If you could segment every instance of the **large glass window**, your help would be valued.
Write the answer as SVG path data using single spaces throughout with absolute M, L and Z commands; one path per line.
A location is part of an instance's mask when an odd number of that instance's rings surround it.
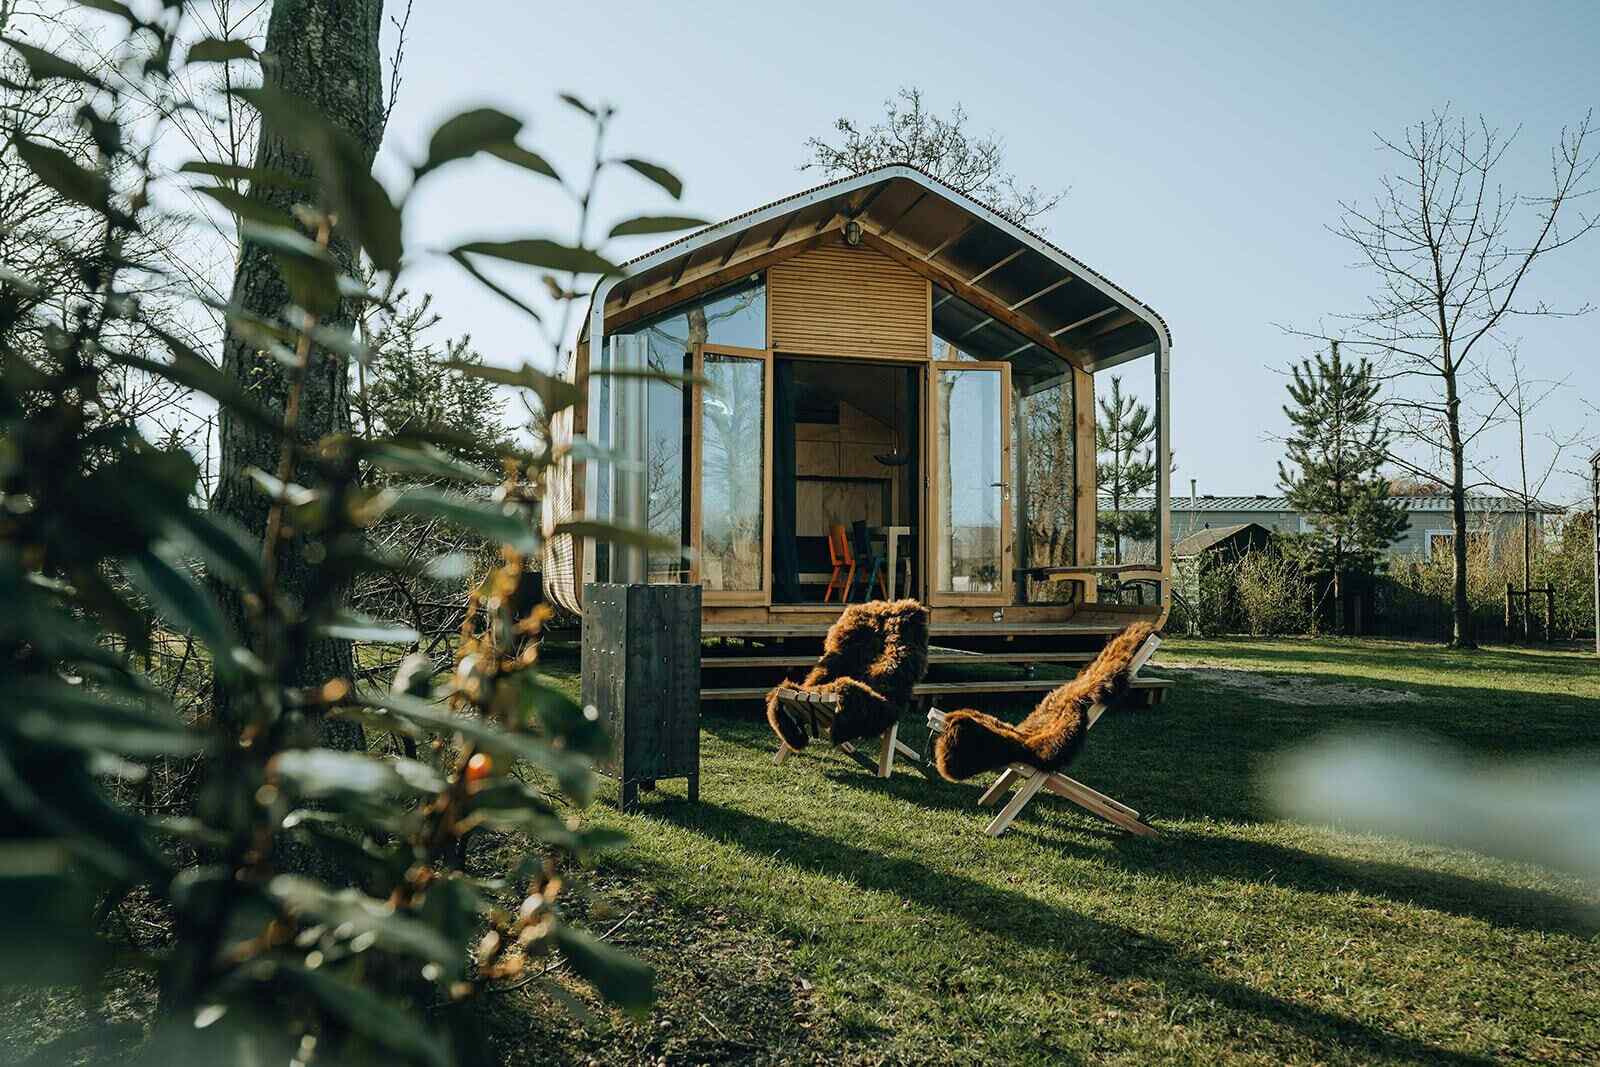
M 766 359 L 707 351 L 703 359 L 701 508 L 702 539 L 700 565 L 702 581 L 707 590 L 722 592 L 761 592 L 765 582 L 765 521 Z
M 957 369 L 949 365 L 935 369 L 935 502 L 940 511 L 936 524 L 934 564 L 935 591 L 959 594 L 993 594 L 1003 589 L 1004 535 L 1003 512 L 1005 502 L 1003 455 L 1007 427 L 1003 423 L 1004 370 L 987 368 Z
M 648 581 L 670 583 L 688 581 L 687 549 L 691 542 L 688 484 L 691 449 L 689 394 L 682 382 L 651 381 L 648 388 L 647 524 L 650 532 L 679 544 L 680 550 L 651 550 L 647 562 Z M 644 338 L 650 369 L 685 376 L 692 368 L 692 347 L 705 343 L 764 349 L 766 334 L 765 286 L 759 276 L 733 288 L 722 290 L 618 333 Z
M 1013 379 L 1016 393 L 1013 431 L 1015 456 L 1017 556 L 1021 568 L 1068 566 L 1076 565 L 1076 487 L 1073 378 L 1069 371 L 1044 380 Z M 1067 583 L 1029 578 L 1026 593 L 1029 602 L 1065 599 L 1071 594 Z

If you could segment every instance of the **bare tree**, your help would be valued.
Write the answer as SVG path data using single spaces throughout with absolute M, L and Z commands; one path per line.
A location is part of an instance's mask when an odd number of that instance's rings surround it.
M 860 174 L 890 163 L 909 163 L 1019 225 L 1033 227 L 1066 196 L 1067 189 L 1044 193 L 1035 185 L 1023 185 L 1005 166 L 1005 141 L 993 133 L 978 135 L 968 130 L 968 115 L 958 102 L 947 116 L 938 116 L 925 108 L 921 88 L 906 85 L 884 103 L 884 114 L 881 120 L 866 126 L 843 115 L 832 124 L 837 140 L 813 136 L 804 142 L 807 158 L 800 170 L 817 170 L 833 178 Z
M 1397 447 L 1389 457 L 1401 470 L 1447 485 L 1452 502 L 1454 576 L 1452 646 L 1475 648 L 1468 600 L 1466 498 L 1471 449 L 1477 437 L 1504 417 L 1505 399 L 1487 396 L 1481 409 L 1472 407 L 1472 386 L 1485 373 L 1492 348 L 1483 342 L 1511 318 L 1584 313 L 1588 307 L 1562 310 L 1523 297 L 1534 264 L 1590 234 L 1600 218 L 1582 211 L 1597 158 L 1592 149 L 1593 113 L 1562 132 L 1550 155 L 1550 187 L 1541 195 L 1522 195 L 1502 189 L 1497 170 L 1515 140 L 1480 120 L 1471 124 L 1444 111 L 1408 127 L 1402 140 L 1378 139 L 1395 166 L 1371 204 L 1342 203 L 1342 218 L 1333 231 L 1358 251 L 1360 264 L 1374 273 L 1376 285 L 1366 310 L 1347 317 L 1343 343 L 1372 352 L 1379 374 L 1389 385 L 1384 401 L 1398 444 L 1408 442 L 1416 452 Z M 1434 466 L 1419 458 L 1431 455 L 1441 461 Z
M 1478 475 L 1520 502 L 1522 510 L 1522 588 L 1525 593 L 1531 586 L 1534 511 L 1543 509 L 1543 495 L 1551 477 L 1562 471 L 1561 462 L 1575 450 L 1594 445 L 1595 437 L 1581 430 L 1560 430 L 1546 424 L 1540 429 L 1532 428 L 1536 411 L 1551 397 L 1567 387 L 1567 380 L 1543 380 L 1527 378 L 1516 344 L 1506 344 L 1507 359 L 1503 381 L 1485 377 L 1484 384 L 1506 410 L 1517 431 L 1518 482 L 1510 483 L 1498 479 L 1481 465 L 1474 464 Z M 1531 637 L 1531 614 L 1525 599 L 1522 620 L 1523 637 Z M 1548 450 L 1544 456 L 1533 456 L 1533 450 L 1542 447 Z

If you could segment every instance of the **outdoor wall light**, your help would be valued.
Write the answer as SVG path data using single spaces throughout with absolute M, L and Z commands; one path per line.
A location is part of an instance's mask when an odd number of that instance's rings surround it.
M 862 241 L 862 228 L 860 222 L 854 219 L 850 219 L 845 224 L 843 231 L 845 243 L 853 247 L 859 247 Z

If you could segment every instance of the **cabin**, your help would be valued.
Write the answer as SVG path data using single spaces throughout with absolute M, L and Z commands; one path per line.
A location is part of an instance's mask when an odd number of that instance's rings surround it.
M 545 532 L 567 518 L 607 520 L 649 530 L 660 542 L 648 548 L 563 535 L 548 537 L 543 575 L 553 604 L 581 616 L 584 582 L 700 583 L 708 668 L 798 665 L 806 660 L 842 607 L 844 557 L 859 571 L 848 598 L 915 596 L 931 608 L 936 656 L 1083 658 L 1132 617 L 1165 617 L 1170 599 L 1168 330 L 1154 310 L 1064 251 L 908 165 L 893 165 L 807 190 L 718 223 L 633 260 L 598 286 L 564 376 L 588 385 L 586 408 L 564 412 L 554 427 L 557 443 L 573 445 L 547 487 Z M 1151 381 L 1154 551 L 1136 564 L 1103 564 L 1098 552 L 1096 380 L 1141 366 Z M 757 686 L 707 685 L 706 696 L 750 694 Z M 879 577 L 863 589 L 869 565 Z

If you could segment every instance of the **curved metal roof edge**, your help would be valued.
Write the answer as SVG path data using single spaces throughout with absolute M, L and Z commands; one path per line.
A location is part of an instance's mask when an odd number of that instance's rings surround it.
M 1041 236 L 1009 220 L 909 163 L 891 163 L 867 172 L 826 182 L 749 210 L 676 239 L 619 265 L 627 272 L 630 268 L 650 269 L 675 259 L 677 254 L 687 255 L 714 241 L 768 221 L 774 210 L 794 201 L 811 198 L 824 191 L 849 192 L 899 178 L 909 180 L 938 195 L 1048 257 L 1073 274 L 1086 278 L 1106 295 L 1127 307 L 1153 328 L 1169 350 L 1172 344 L 1171 331 L 1163 317 L 1154 309 L 1088 265 Z M 603 315 L 604 302 L 613 286 L 626 279 L 626 274 L 605 279 L 592 293 L 584 330 L 598 311 Z

